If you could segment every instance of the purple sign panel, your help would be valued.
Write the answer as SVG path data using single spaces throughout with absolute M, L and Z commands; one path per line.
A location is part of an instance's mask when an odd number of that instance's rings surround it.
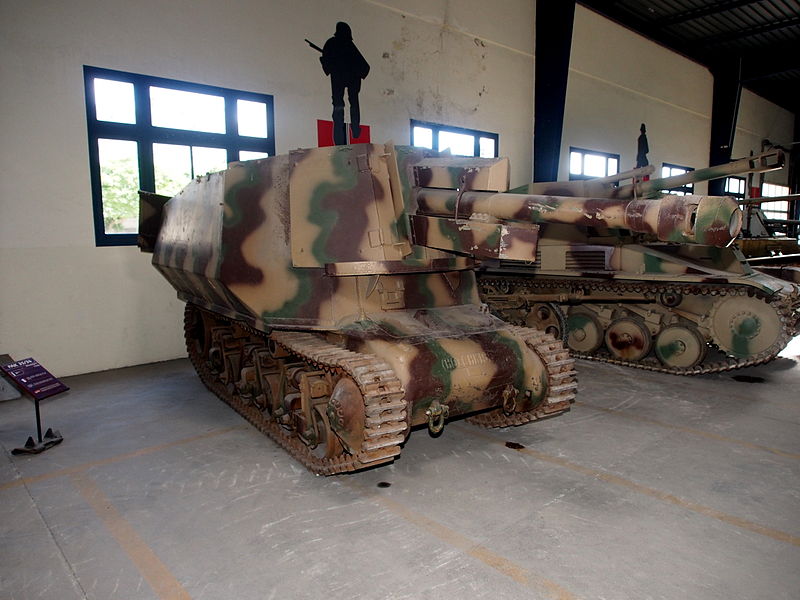
M 40 400 L 70 389 L 50 373 L 33 358 L 27 358 L 22 360 L 2 365 L 0 367 L 9 377 L 35 399 Z

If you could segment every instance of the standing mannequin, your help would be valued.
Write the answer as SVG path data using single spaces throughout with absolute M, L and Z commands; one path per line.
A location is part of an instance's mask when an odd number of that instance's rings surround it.
M 636 168 L 644 167 L 649 165 L 647 154 L 649 151 L 648 141 L 646 135 L 646 127 L 644 123 L 642 123 L 640 129 L 641 133 L 637 141 L 637 149 Z
M 344 118 L 344 93 L 347 88 L 352 135 L 356 138 L 360 136 L 360 113 L 358 97 L 362 79 L 366 78 L 370 68 L 369 65 L 353 42 L 351 30 L 348 24 L 341 22 L 337 22 L 335 35 L 326 41 L 320 59 L 324 73 L 330 76 L 331 80 L 333 111 L 332 115 L 334 132 L 334 144 L 339 145 L 346 144 L 347 140 Z

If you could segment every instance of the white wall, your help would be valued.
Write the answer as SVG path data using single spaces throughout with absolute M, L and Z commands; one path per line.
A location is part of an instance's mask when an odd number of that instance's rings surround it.
M 315 53 L 302 42 L 305 36 L 321 45 L 332 34 L 337 20 L 350 23 L 356 43 L 373 67 L 361 93 L 363 122 L 372 126 L 372 140 L 409 143 L 409 118 L 499 132 L 501 153 L 511 156 L 515 185 L 530 179 L 532 114 L 534 5 L 526 0 L 504 0 L 499 5 L 476 0 L 291 0 L 169 1 L 75 0 L 61 1 L 0 2 L 0 167 L 0 351 L 21 359 L 33 355 L 56 374 L 62 376 L 183 356 L 182 306 L 169 286 L 149 264 L 149 257 L 130 247 L 95 248 L 93 234 L 82 67 L 88 65 L 270 94 L 275 96 L 277 152 L 316 145 L 316 118 L 330 119 L 330 90 Z
M 742 94 L 733 147 L 733 157 L 739 157 L 748 156 L 751 151 L 760 153 L 762 140 L 767 139 L 774 145 L 781 145 L 788 148 L 793 140 L 794 120 L 793 114 L 747 90 L 743 90 Z M 777 170 L 765 174 L 765 181 L 776 184 L 787 185 L 788 177 L 788 169 Z
M 619 154 L 621 158 L 620 170 L 633 169 L 636 162 L 637 140 L 641 123 L 646 123 L 650 151 L 648 161 L 659 169 L 663 162 L 698 168 L 708 166 L 713 79 L 706 68 L 667 49 L 579 5 L 576 9 L 559 174 L 560 179 L 568 178 L 568 154 L 570 146 Z
M 568 179 L 568 154 L 570 146 L 620 154 L 622 171 L 633 168 L 636 161 L 637 139 L 641 123 L 646 123 L 649 146 L 648 162 L 660 169 L 663 162 L 697 168 L 708 167 L 714 78 L 706 68 L 578 5 L 576 9 L 559 174 L 560 179 Z M 794 115 L 747 90 L 743 89 L 732 154 L 735 159 L 761 150 L 761 140 L 766 137 L 776 144 L 788 144 L 792 139 Z M 786 183 L 787 169 L 767 174 L 767 182 Z M 708 184 L 702 183 L 695 186 L 696 193 L 706 193 Z

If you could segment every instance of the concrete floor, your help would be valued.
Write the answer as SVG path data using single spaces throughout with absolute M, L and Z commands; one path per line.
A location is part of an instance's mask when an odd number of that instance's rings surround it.
M 487 598 L 608 599 L 800 599 L 800 435 L 800 339 L 781 358 L 766 366 L 720 375 L 682 378 L 581 361 L 579 399 L 568 415 L 512 429 L 483 430 L 461 422 L 449 423 L 438 440 L 415 430 L 394 465 L 350 475 L 322 478 L 311 475 L 206 390 L 186 359 L 65 379 L 72 391 L 42 403 L 43 421 L 65 435 L 63 444 L 35 457 L 13 457 L 8 452 L 34 431 L 33 408 L 28 399 L 0 403 L 0 599 L 350 599 Z

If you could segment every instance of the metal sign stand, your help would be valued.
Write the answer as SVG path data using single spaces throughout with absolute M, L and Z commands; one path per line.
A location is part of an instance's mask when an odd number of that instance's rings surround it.
M 48 428 L 43 437 L 39 403 L 41 399 L 60 393 L 69 389 L 31 357 L 23 360 L 4 364 L 0 363 L 0 369 L 4 372 L 34 400 L 37 432 L 38 441 L 34 441 L 33 436 L 29 436 L 24 446 L 12 450 L 12 455 L 27 454 L 38 454 L 62 442 L 63 438 L 58 431 Z
M 58 430 L 54 431 L 52 428 L 48 428 L 43 438 L 39 405 L 39 399 L 34 397 L 36 420 L 38 442 L 35 442 L 32 436 L 29 436 L 24 446 L 12 450 L 12 455 L 27 454 L 38 454 L 51 447 L 61 443 L 63 439 Z

